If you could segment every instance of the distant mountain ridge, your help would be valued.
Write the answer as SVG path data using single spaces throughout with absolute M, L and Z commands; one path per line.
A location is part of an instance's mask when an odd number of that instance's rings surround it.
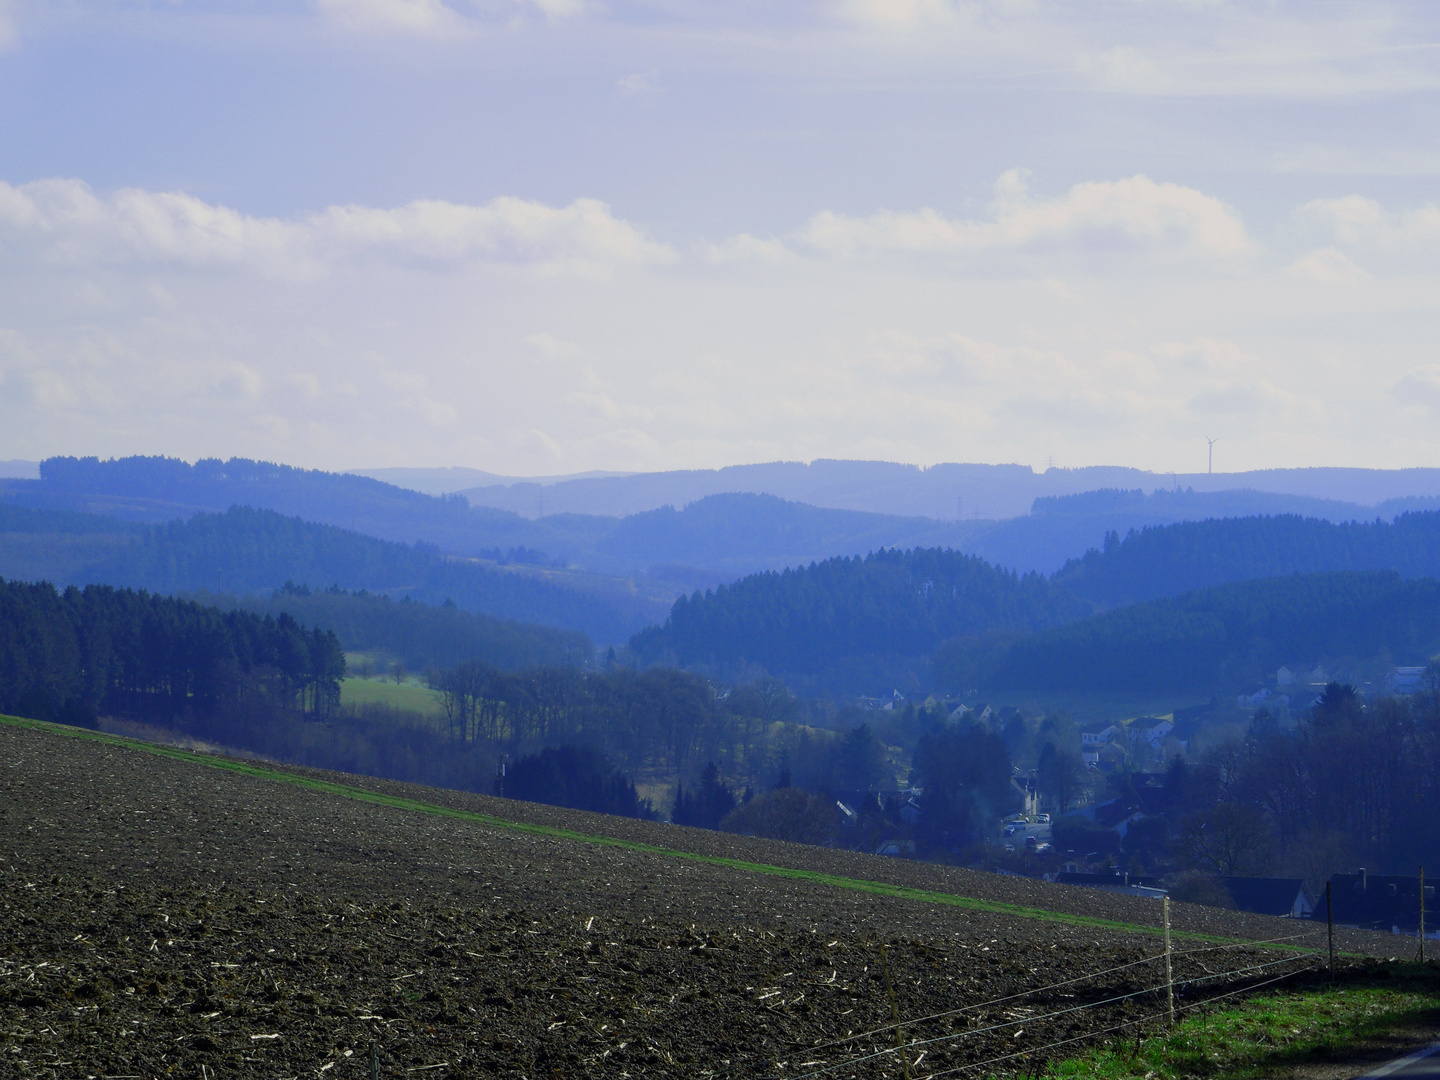
M 1038 500 L 1033 514 L 1007 522 L 952 522 L 811 507 L 766 495 L 722 494 L 625 518 L 555 514 L 537 522 L 372 480 L 245 461 L 188 463 L 162 459 L 109 461 L 46 461 L 40 481 L 6 481 L 0 491 L 0 576 L 129 585 L 167 592 L 268 593 L 288 580 L 322 589 L 332 584 L 439 603 L 449 598 L 465 610 L 579 631 L 603 645 L 630 639 L 644 661 L 667 660 L 750 677 L 761 670 L 795 679 L 807 689 L 857 691 L 925 682 L 934 649 L 945 639 L 1038 633 L 1108 609 L 1248 579 L 1312 572 L 1393 571 L 1409 578 L 1440 574 L 1440 511 L 1408 513 L 1394 520 L 1332 521 L 1297 514 L 1222 518 L 1168 525 L 1149 524 L 1169 516 L 1236 513 L 1280 505 L 1343 519 L 1359 507 L 1341 502 L 1249 491 L 1206 492 L 1109 489 Z M 1053 577 L 1013 573 L 1004 566 L 1043 559 L 1064 564 Z M 518 548 L 538 548 L 587 563 L 585 572 L 551 564 Z M 313 519 L 364 520 L 388 539 Z M 293 507 L 306 516 L 235 505 L 243 501 Z M 501 545 L 527 566 L 502 567 Z M 634 637 L 670 608 L 670 621 Z M 132 520 L 83 512 L 106 507 Z M 223 512 L 192 510 L 196 504 L 228 505 Z M 686 597 L 671 607 L 671 599 L 683 581 Z
M 39 462 L 15 459 L 9 460 L 0 460 L 0 479 L 39 479 Z
M 613 505 L 603 514 L 548 513 L 537 521 L 506 510 L 470 506 L 462 497 L 428 495 L 364 476 L 321 472 L 246 460 L 187 462 L 164 458 L 92 459 L 55 458 L 43 462 L 40 480 L 0 480 L 0 499 L 34 507 L 89 512 L 154 523 L 245 504 L 406 544 L 429 543 L 452 555 L 483 558 L 518 549 L 539 552 L 563 565 L 595 574 L 646 577 L 642 591 L 667 597 L 737 579 L 745 574 L 889 548 L 953 547 L 1017 570 L 1052 573 L 1103 540 L 1106 533 L 1211 517 L 1290 513 L 1333 520 L 1366 519 L 1395 510 L 1440 507 L 1440 498 L 1415 498 L 1368 507 L 1340 500 L 1242 490 L 1223 491 L 1112 489 L 1039 497 L 1025 516 L 1000 521 L 909 516 L 819 507 L 771 495 L 722 492 L 616 518 Z M 921 476 L 917 470 L 880 463 L 858 463 L 882 495 L 894 476 Z M 745 468 L 714 473 L 728 484 L 745 480 Z M 827 463 L 841 480 L 856 473 L 851 463 Z M 816 462 L 805 475 L 824 482 L 827 464 Z M 1007 466 L 1001 472 L 1021 479 L 1029 471 Z M 962 472 L 997 467 L 955 467 Z
M 432 496 L 362 476 L 328 473 L 246 460 L 186 462 L 165 458 L 92 459 L 54 458 L 42 463 L 40 481 L 0 480 L 0 499 L 34 508 L 92 513 L 151 523 L 190 518 L 196 512 L 222 512 L 236 505 L 251 506 L 396 542 L 432 544 L 451 555 L 484 559 L 515 548 L 539 551 L 563 564 L 599 574 L 673 577 L 679 590 L 838 554 L 860 554 L 885 546 L 958 546 L 976 531 L 973 524 L 814 508 L 767 496 L 721 494 L 678 510 L 666 507 L 623 519 L 599 515 L 556 514 L 534 521 L 507 511 L 472 507 L 459 496 Z
M 366 590 L 440 604 L 450 599 L 461 608 L 501 618 L 578 631 L 602 643 L 620 642 L 658 615 L 655 603 L 614 590 L 608 596 L 576 584 L 565 576 L 507 570 L 471 561 L 448 558 L 432 547 L 403 545 L 265 510 L 237 506 L 219 514 L 200 512 L 188 518 L 153 526 L 72 512 L 39 510 L 0 504 L 0 578 L 51 581 L 59 585 L 99 583 L 145 589 L 158 593 L 267 594 L 289 581 L 320 588 L 336 585 L 349 590 Z
M 1271 469 L 1236 473 L 1169 473 L 1114 466 L 1051 468 L 1039 473 L 1026 465 L 945 463 L 924 467 L 888 462 L 819 459 L 811 462 L 775 462 L 713 469 L 642 473 L 605 478 L 542 478 L 481 484 L 460 492 L 473 503 L 530 516 L 566 513 L 624 516 L 668 505 L 680 507 L 709 495 L 725 493 L 768 494 L 822 508 L 845 509 L 953 521 L 975 518 L 998 520 L 1027 515 L 1036 499 L 1104 489 L 1185 490 L 1206 493 L 1237 489 L 1346 502 L 1371 507 L 1396 498 L 1440 498 L 1440 468 L 1377 470 L 1346 468 Z
M 555 476 L 513 477 L 461 466 L 444 467 L 388 467 L 372 469 L 349 469 L 346 473 L 370 478 L 432 495 L 453 494 L 468 488 L 519 483 L 552 483 L 570 480 L 628 476 L 632 473 L 599 470 Z
M 1101 546 L 1108 532 L 1126 536 L 1129 532 L 1216 519 L 1257 519 L 1279 517 L 1301 517 L 1331 524 L 1388 520 L 1404 512 L 1440 509 L 1440 498 L 1411 498 L 1390 500 L 1372 508 L 1342 501 L 1295 495 L 1280 495 L 1244 489 L 1215 492 L 1160 490 L 1148 494 L 1140 490 L 1105 489 L 1066 496 L 1052 496 L 1036 500 L 1031 514 L 979 528 L 962 547 L 1010 568 L 1055 573 L 1084 551 Z

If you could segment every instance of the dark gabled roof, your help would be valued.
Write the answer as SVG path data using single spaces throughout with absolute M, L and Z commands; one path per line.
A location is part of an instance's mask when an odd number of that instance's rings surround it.
M 1384 930 L 1395 928 L 1407 932 L 1417 932 L 1421 902 L 1418 877 L 1368 874 L 1335 875 L 1329 880 L 1335 923 Z M 1436 903 L 1435 885 L 1426 884 L 1424 901 L 1428 918 L 1433 920 Z M 1324 895 L 1316 903 L 1314 918 L 1326 918 Z
M 1095 821 L 1103 827 L 1112 829 L 1122 822 L 1143 809 L 1143 802 L 1132 794 L 1128 793 L 1112 801 L 1095 807 Z
M 1304 886 L 1303 879 L 1244 877 L 1226 877 L 1221 879 L 1232 899 L 1235 909 L 1242 911 L 1279 916 L 1290 915 Z

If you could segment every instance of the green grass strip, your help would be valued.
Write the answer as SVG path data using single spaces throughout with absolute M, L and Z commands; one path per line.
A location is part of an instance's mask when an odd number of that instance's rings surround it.
M 367 803 L 545 837 L 614 848 L 918 902 L 945 905 L 968 910 L 1129 933 L 1162 935 L 1162 928 L 993 901 L 896 884 L 681 850 L 612 836 L 592 834 L 551 826 L 513 821 L 480 812 L 454 808 L 301 775 L 220 756 L 190 751 L 87 729 L 0 715 L 0 723 L 144 752 L 171 759 L 193 763 Z M 1244 944 L 1244 939 L 1174 930 L 1175 938 L 1209 943 Z M 1266 947 L 1284 950 L 1308 951 L 1302 946 L 1280 942 Z
M 1255 997 L 1187 1018 L 1169 1032 L 1137 1041 L 1133 1030 L 1106 1045 L 1045 1067 L 1042 1075 L 1049 1080 L 1129 1080 L 1138 1076 L 1158 1080 L 1260 1080 L 1315 1061 L 1344 1061 L 1366 1039 L 1433 1022 L 1440 999 L 1440 980 L 1435 971 L 1412 964 L 1395 969 L 1388 985 L 1350 985 L 1342 989 L 1306 990 Z M 1352 1073 L 1365 1071 L 1365 1063 L 1354 1063 Z

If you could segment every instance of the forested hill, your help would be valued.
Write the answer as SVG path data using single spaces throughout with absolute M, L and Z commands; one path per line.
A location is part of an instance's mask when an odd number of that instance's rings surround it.
M 345 663 L 337 638 L 330 632 L 304 629 L 287 615 L 270 619 L 246 612 L 228 612 L 177 599 L 99 585 L 57 592 L 51 585 L 0 581 L 0 712 L 84 724 L 101 714 L 164 724 L 248 716 L 327 715 L 337 707 Z
M 595 653 L 589 638 L 579 632 L 502 619 L 449 606 L 391 599 L 388 595 L 288 585 L 267 596 L 244 597 L 199 595 L 195 598 L 225 609 L 237 608 L 275 617 L 286 612 L 299 621 L 334 631 L 347 651 L 376 652 L 401 661 L 412 671 L 450 668 L 465 662 L 478 661 L 505 672 L 537 667 L 584 666 Z
M 1406 581 L 1395 572 L 1334 572 L 1231 583 L 1168 599 L 1135 604 L 1073 623 L 997 641 L 974 637 L 949 641 L 936 650 L 935 671 L 941 685 L 955 689 L 1124 692 L 1230 692 L 1234 687 L 1272 676 L 1282 664 L 1296 665 L 1327 659 L 1369 660 L 1380 656 L 1396 664 L 1423 664 L 1440 649 L 1440 581 L 1430 578 Z
M 543 577 L 445 558 L 435 549 L 394 543 L 268 511 L 237 507 L 220 514 L 203 513 L 164 525 L 103 527 L 107 519 L 6 506 L 0 512 L 0 572 L 11 578 L 43 579 L 65 584 L 106 583 L 170 593 L 268 594 L 288 581 L 309 585 L 390 593 L 439 604 L 449 599 L 461 608 L 495 616 L 575 630 L 603 643 L 622 641 L 647 621 L 650 609 L 638 603 L 624 610 L 608 599 Z
M 267 508 L 392 539 L 412 538 L 390 535 L 396 529 L 463 523 L 469 518 L 469 504 L 460 497 L 433 497 L 361 476 L 331 473 L 245 459 L 186 461 L 161 457 L 134 457 L 101 461 L 95 458 L 55 457 L 40 463 L 40 481 L 11 482 L 10 489 L 36 506 L 92 512 L 154 523 L 188 517 L 198 510 L 223 511 L 236 504 Z
M 1358 632 L 1353 644 L 1341 646 L 1345 623 L 1330 621 L 1328 597 L 1342 596 L 1359 611 L 1380 611 L 1389 600 L 1413 595 L 1395 591 L 1402 580 L 1440 575 L 1440 512 L 1415 512 L 1389 521 L 1335 523 L 1293 516 L 1222 519 L 1142 529 L 1071 562 L 1052 578 L 1015 575 L 976 558 L 947 550 L 889 551 L 863 559 L 835 559 L 782 573 L 752 575 L 723 588 L 677 601 L 665 625 L 637 634 L 631 645 L 646 662 L 662 659 L 730 674 L 752 664 L 808 689 L 836 691 L 924 686 L 930 668 L 912 659 L 928 653 L 943 639 L 984 635 L 984 640 L 950 648 L 947 679 L 952 687 L 980 687 L 991 677 L 1011 685 L 1028 669 L 1019 650 L 993 670 L 976 668 L 985 650 L 998 648 L 995 634 L 1041 630 L 1103 611 L 1237 582 L 1235 588 L 1215 594 L 1255 624 L 1281 631 L 1292 608 L 1321 620 L 1334 639 L 1312 643 L 1294 634 L 1271 641 L 1283 654 L 1273 665 L 1264 649 L 1233 646 L 1274 666 L 1305 657 L 1370 655 L 1371 639 Z M 1187 686 L 1212 686 L 1240 669 L 1213 652 L 1246 635 L 1232 619 L 1216 644 L 1197 639 Z M 1065 648 L 1086 656 L 1084 640 L 1056 630 L 1043 639 L 1055 669 L 1080 684 L 1110 677 L 1112 661 L 1074 668 L 1057 658 Z M 1117 622 L 1088 622 L 1077 634 L 1099 633 L 1104 642 L 1128 624 L 1117 610 Z M 1177 656 L 1136 679 L 1135 690 L 1152 678 L 1175 683 Z M 1158 640 L 1183 640 L 1197 625 L 1188 613 Z M 1133 618 L 1177 618 L 1189 608 L 1143 608 Z M 1263 579 L 1320 573 L 1304 587 Z M 1390 576 L 1345 578 L 1352 571 L 1388 571 Z
M 632 639 L 632 647 L 643 660 L 707 666 L 724 673 L 752 664 L 798 681 L 848 688 L 884 677 L 897 660 L 924 658 L 945 638 L 993 629 L 1030 630 L 1057 624 L 1089 614 L 1089 605 L 1037 575 L 1019 575 L 995 567 L 979 558 L 940 548 L 903 551 L 883 550 L 862 558 L 838 558 L 782 572 L 753 575 L 733 584 L 678 600 L 664 626 L 647 629 Z
M 886 546 L 957 546 L 987 524 L 818 508 L 765 495 L 720 493 L 677 509 L 668 506 L 626 517 L 561 513 L 530 520 L 507 510 L 470 506 L 462 496 L 434 497 L 361 476 L 329 473 L 243 459 L 199 461 L 193 465 L 176 459 L 135 457 L 113 460 L 50 458 L 41 464 L 41 480 L 0 480 L 0 498 L 36 509 L 90 513 L 155 524 L 190 518 L 195 512 L 222 512 L 235 505 L 266 509 L 396 542 L 433 544 L 449 555 L 489 558 L 524 552 L 517 560 L 574 566 L 599 574 L 631 574 L 687 568 L 701 571 L 700 580 L 715 581 L 842 554 L 860 554 Z M 679 574 L 688 589 L 698 576 Z M 1075 544 L 1064 553 L 1077 554 L 1085 545 Z
M 1053 579 L 1074 593 L 1107 608 L 1145 600 L 1156 599 L 1227 582 L 1293 574 L 1331 571 L 1392 570 L 1404 577 L 1440 576 L 1440 512 L 1404 513 L 1392 522 L 1382 521 L 1337 523 L 1290 515 L 1209 520 L 1142 529 L 1124 537 L 1109 535 L 1102 550 L 1093 550 L 1067 564 Z

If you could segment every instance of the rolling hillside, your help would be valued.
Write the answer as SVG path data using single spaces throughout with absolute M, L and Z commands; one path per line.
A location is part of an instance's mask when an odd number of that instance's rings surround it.
M 64 1068 L 109 1075 L 366 1075 L 372 1044 L 384 1076 L 413 1071 L 484 1075 L 611 1075 L 742 1078 L 864 1058 L 864 1076 L 901 1077 L 889 1019 L 898 1008 L 912 1037 L 934 1039 L 925 1059 L 931 1071 L 971 1065 L 1152 1016 L 1161 936 L 1154 901 L 997 875 L 720 834 L 310 770 L 290 769 L 9 720 L 0 721 L 0 929 L 11 946 L 0 966 L 0 1022 L 20 1076 Z M 1175 904 L 1176 977 L 1207 996 L 1242 991 L 1254 982 L 1315 966 L 1293 936 L 1307 929 L 1288 920 Z M 1336 944 L 1355 957 L 1393 954 L 1391 935 L 1339 930 Z M 955 1008 L 993 1020 L 955 1025 Z M 1375 969 L 1348 959 L 1342 978 Z
M 1038 472 L 1025 465 L 944 463 L 925 468 L 893 462 L 819 459 L 811 462 L 774 462 L 709 470 L 682 470 L 614 476 L 585 476 L 526 479 L 498 477 L 462 492 L 473 503 L 533 516 L 542 512 L 624 516 L 668 505 L 679 506 L 719 493 L 763 493 L 820 507 L 949 520 L 974 516 L 995 521 L 1027 515 L 1036 499 L 1072 495 L 1102 489 L 1176 489 L 1210 493 L 1247 489 L 1259 493 L 1352 503 L 1370 509 L 1389 500 L 1440 497 L 1440 469 L 1387 470 L 1340 468 L 1274 469 L 1240 473 L 1158 473 L 1122 467 L 1051 468 Z
M 1390 570 L 1404 577 L 1440 576 L 1440 512 L 1403 513 L 1393 521 L 1333 522 L 1296 516 L 1252 517 L 1182 523 L 1161 528 L 1146 528 L 1126 537 L 1113 536 L 1104 546 L 1066 564 L 1053 580 L 1105 608 L 1164 597 L 1227 582 L 1293 574 L 1333 571 Z
M 643 660 L 672 662 L 725 672 L 755 664 L 796 684 L 834 692 L 875 693 L 907 671 L 911 679 L 928 664 L 929 653 L 946 637 L 996 630 L 1029 630 L 1073 620 L 1091 612 L 1091 606 L 1037 575 L 1019 576 L 967 555 L 940 549 L 884 551 L 861 558 L 843 558 L 777 573 L 756 575 L 709 592 L 678 600 L 665 624 L 638 634 L 630 645 Z
M 70 584 L 105 583 L 167 593 L 268 594 L 287 583 L 385 593 L 441 604 L 450 599 L 461 608 L 497 617 L 578 631 L 600 642 L 619 642 L 655 617 L 656 604 L 613 585 L 609 595 L 600 593 L 604 583 L 554 570 L 551 574 L 447 558 L 433 548 L 405 545 L 266 511 L 237 507 L 220 514 L 198 513 L 189 519 L 150 527 L 95 515 L 33 510 L 0 504 L 0 577 Z
M 881 693 L 893 687 L 916 692 L 937 684 L 952 688 L 1115 690 L 1128 678 L 1115 664 L 1160 649 L 1187 653 L 1192 669 L 1135 661 L 1133 690 L 1211 690 L 1254 678 L 1267 666 L 1324 657 L 1420 656 L 1428 642 L 1421 585 L 1401 589 L 1402 580 L 1440 576 L 1440 512 L 1403 514 L 1393 522 L 1338 523 L 1292 516 L 1235 518 L 1150 528 L 1105 543 L 1050 578 L 1014 575 L 972 556 L 946 551 L 886 552 L 883 557 L 839 559 L 778 574 L 753 575 L 725 587 L 678 600 L 665 624 L 636 636 L 631 645 L 640 656 L 727 673 L 753 664 L 812 691 Z M 1161 600 L 1206 590 L 1251 623 L 1215 624 L 1198 637 L 1195 612 Z M 1378 620 L 1388 602 L 1403 605 L 1390 637 L 1337 619 L 1344 602 Z M 1126 636 L 1161 632 L 1126 621 L 1161 618 L 1180 620 L 1146 645 Z M 932 671 L 928 654 L 946 638 L 966 639 L 949 646 Z M 1023 649 L 1042 649 L 1044 654 L 1021 660 Z M 1323 626 L 1328 637 L 1305 636 Z M 1297 573 L 1313 575 L 1298 586 Z M 1117 655 L 1100 662 L 1107 647 Z M 1291 611 L 1307 612 L 1297 623 Z
M 1333 521 L 1370 520 L 1436 504 L 1412 500 L 1370 506 L 1340 499 L 1257 490 L 1109 489 L 1073 493 L 1077 483 L 1155 482 L 1159 479 L 1125 470 L 1084 470 L 1038 479 L 1025 470 L 984 466 L 939 466 L 925 472 L 882 463 L 828 463 L 780 468 L 776 476 L 802 469 L 807 482 L 788 485 L 811 502 L 744 488 L 767 486 L 770 466 L 646 477 L 589 477 L 534 488 L 534 507 L 472 507 L 460 496 L 435 497 L 359 475 L 335 474 L 244 460 L 185 462 L 159 458 L 107 460 L 54 458 L 42 463 L 42 480 L 0 480 L 0 499 L 33 507 L 87 512 L 155 523 L 246 505 L 407 544 L 424 542 L 455 556 L 559 565 L 599 575 L 644 578 L 636 587 L 666 598 L 764 570 L 776 570 L 842 555 L 863 555 L 883 547 L 952 547 L 1012 569 L 1052 573 L 1101 542 L 1107 533 L 1209 518 L 1291 514 Z M 886 513 L 890 493 L 914 482 L 936 491 L 948 469 L 958 492 L 926 515 Z M 1008 498 L 1032 491 L 1005 521 L 973 517 L 980 506 L 961 491 L 971 474 Z M 577 513 L 556 495 L 569 484 L 596 485 L 610 496 Z M 813 506 L 858 483 L 873 508 Z M 1422 479 L 1375 474 L 1376 490 L 1427 490 Z M 632 508 L 624 485 L 643 482 L 668 499 Z
M 534 521 L 513 512 L 471 506 L 460 496 L 433 497 L 363 476 L 319 472 L 244 460 L 185 462 L 159 458 L 132 458 L 109 461 L 56 458 L 42 462 L 40 481 L 0 480 L 0 498 L 26 507 L 103 515 L 138 522 L 161 523 L 244 505 L 405 544 L 426 543 L 454 556 L 566 566 L 602 575 L 649 575 L 683 588 L 715 583 L 758 570 L 773 569 L 841 554 L 862 554 L 881 546 L 958 545 L 980 526 L 924 518 L 816 508 L 765 495 L 719 494 L 676 509 L 669 506 L 622 518 L 611 515 L 556 513 Z
M 935 673 L 942 686 L 959 689 L 1095 692 L 1230 692 L 1273 676 L 1280 665 L 1344 660 L 1423 665 L 1440 650 L 1440 583 L 1431 577 L 1407 581 L 1394 572 L 1332 572 L 1229 583 L 1168 599 L 1132 604 L 1094 617 L 1032 633 L 958 639 L 939 647 L 935 657 Z

